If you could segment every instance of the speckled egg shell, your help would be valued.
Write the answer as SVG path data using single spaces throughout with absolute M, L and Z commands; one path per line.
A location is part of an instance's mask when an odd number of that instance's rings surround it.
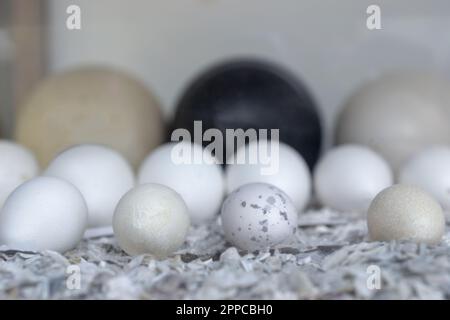
M 234 245 L 242 249 L 250 251 L 272 247 L 285 241 L 296 232 L 297 226 L 297 213 L 295 207 L 289 197 L 282 191 L 274 186 L 263 183 L 252 183 L 240 187 L 229 195 L 223 204 L 221 212 L 222 224 L 225 234 L 227 240 Z

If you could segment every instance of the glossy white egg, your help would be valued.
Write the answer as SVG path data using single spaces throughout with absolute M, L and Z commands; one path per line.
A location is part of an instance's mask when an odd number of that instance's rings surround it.
M 135 255 L 149 253 L 162 258 L 176 250 L 183 244 L 190 226 L 190 221 L 187 207 L 180 195 L 173 190 L 165 186 L 157 184 L 144 184 L 133 189 L 123 196 L 115 210 L 113 226 L 114 232 L 119 245 L 124 251 L 131 255 Z
M 35 157 L 31 151 L 21 145 L 5 140 L 0 140 L 0 209 L 7 198 L 14 189 L 24 182 L 36 176 L 39 172 L 39 167 Z
M 438 200 L 445 211 L 450 212 L 450 147 L 446 146 L 436 146 L 427 148 L 410 158 L 401 169 L 399 173 L 399 182 L 403 184 L 410 184 L 419 187 L 429 193 Z
M 368 211 L 367 219 L 369 235 L 372 240 L 379 241 L 404 240 L 434 244 L 440 242 L 445 231 L 445 218 L 439 203 L 428 194 L 417 187 L 399 184 L 390 187 L 384 190 L 377 195 L 371 204 Z
M 303 210 L 310 200 L 311 192 L 311 178 L 309 170 L 305 161 L 301 155 L 293 148 L 283 143 L 278 143 L 274 141 L 261 140 L 254 141 L 245 146 L 239 148 L 233 158 L 227 160 L 226 180 L 228 193 L 243 185 L 258 182 L 271 184 L 283 190 L 291 199 L 298 211 Z M 240 162 L 239 159 L 246 159 Z M 255 158 L 257 161 L 250 160 Z
M 0 244 L 4 244 L 14 249 L 27 250 L 51 250 L 64 252 L 75 247 L 81 240 L 87 224 L 88 214 L 86 202 L 78 189 L 67 181 L 52 177 L 38 177 L 28 181 L 21 185 L 8 197 L 0 214 Z
M 159 147 L 155 150 L 145 159 L 140 168 L 138 178 L 140 184 L 151 183 L 156 183 L 168 186 L 176 191 L 182 196 L 188 207 L 192 222 L 198 224 L 210 220 L 216 216 L 219 212 L 225 191 L 224 180 L 222 169 L 215 159 L 199 145 L 188 142 L 181 142 L 179 143 L 168 143 Z
M 297 231 L 297 212 L 295 207 L 291 200 L 283 191 L 272 185 L 263 183 L 252 183 L 240 187 L 231 193 L 226 199 L 223 204 L 221 212 L 222 224 L 226 239 L 235 246 L 242 249 L 250 251 L 269 248 L 287 241 Z
M 122 196 L 135 185 L 135 178 L 132 168 L 125 158 L 118 152 L 106 146 L 86 144 L 73 147 L 62 152 L 53 160 L 45 171 L 43 175 L 62 178 L 68 181 L 77 187 L 81 192 L 86 200 L 89 210 L 89 227 L 107 226 L 112 224 L 112 218 L 115 207 Z
M 365 212 L 373 199 L 379 192 L 393 183 L 393 174 L 387 162 L 377 153 L 366 147 L 358 145 L 343 145 L 331 149 L 319 162 L 315 169 L 314 176 L 314 188 L 319 202 L 323 205 L 344 212 Z

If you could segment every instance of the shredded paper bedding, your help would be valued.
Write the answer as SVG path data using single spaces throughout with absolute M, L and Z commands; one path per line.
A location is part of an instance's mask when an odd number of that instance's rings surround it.
M 150 255 L 130 257 L 120 249 L 112 235 L 95 236 L 85 239 L 73 250 L 63 255 L 52 251 L 36 252 L 17 251 L 0 246 L 0 298 L 5 299 L 450 299 L 450 236 L 446 234 L 441 244 L 434 246 L 404 242 L 368 242 L 366 222 L 361 218 L 323 209 L 308 211 L 300 216 L 299 231 L 291 242 L 269 251 L 249 253 L 240 251 L 225 241 L 219 219 L 207 225 L 192 227 L 186 242 L 181 249 L 166 259 L 158 260 Z

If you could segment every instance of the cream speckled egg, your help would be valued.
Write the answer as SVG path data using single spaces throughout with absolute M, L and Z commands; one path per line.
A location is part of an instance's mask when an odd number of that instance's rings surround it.
M 417 72 L 405 72 L 388 74 L 370 82 L 355 92 L 347 102 L 338 119 L 336 135 L 338 144 L 345 144 L 350 143 L 367 145 L 382 155 L 391 165 L 396 172 L 405 160 L 421 149 L 431 144 L 443 144 L 450 143 L 450 131 L 448 110 L 450 110 L 450 85 L 447 80 L 437 75 Z
M 81 240 L 87 224 L 87 206 L 83 197 L 78 189 L 68 182 L 58 178 L 48 177 L 38 177 L 28 181 L 21 185 L 8 197 L 0 214 L 0 243 L 15 249 L 26 250 L 51 250 L 64 252 L 75 247 Z
M 21 145 L 5 140 L 0 140 L 0 208 L 9 195 L 14 189 L 27 180 L 32 178 L 38 174 L 39 168 L 37 161 L 31 151 Z
M 227 240 L 234 245 L 242 249 L 251 251 L 261 249 L 266 249 L 279 244 L 289 239 L 297 231 L 297 212 L 295 206 L 287 195 L 282 191 L 273 185 L 262 183 L 252 183 L 240 187 L 234 191 L 227 197 L 222 206 L 221 215 L 223 229 Z
M 86 200 L 89 210 L 89 227 L 110 226 L 112 223 L 112 219 L 115 207 L 122 196 L 135 185 L 135 177 L 132 168 L 125 158 L 118 152 L 106 146 L 85 144 L 73 147 L 66 150 L 61 153 L 53 160 L 45 171 L 43 175 L 56 177 L 67 180 L 79 189 Z
M 271 184 L 281 189 L 289 196 L 296 207 L 299 211 L 304 209 L 310 199 L 311 193 L 311 179 L 309 170 L 306 163 L 300 154 L 293 148 L 283 143 L 277 143 L 274 141 L 258 140 L 250 143 L 238 149 L 232 161 L 228 158 L 226 174 L 227 191 L 231 192 L 240 186 L 251 183 L 261 182 Z M 276 148 L 271 153 L 267 151 L 267 147 L 276 143 Z M 259 156 L 260 152 L 266 153 L 271 157 Z M 250 161 L 251 157 L 258 160 L 256 163 Z M 247 160 L 242 163 L 238 160 L 242 158 Z
M 378 154 L 365 146 L 355 145 L 343 145 L 331 149 L 319 162 L 315 169 L 314 176 L 314 186 L 317 197 L 321 204 L 334 209 L 345 212 L 354 212 L 365 213 L 370 204 L 373 199 L 379 192 L 393 183 L 393 175 L 387 162 Z
M 390 187 L 384 190 L 377 195 L 371 204 L 368 210 L 367 219 L 369 235 L 372 240 L 379 241 L 404 240 L 434 244 L 440 242 L 445 230 L 445 220 L 444 215 L 440 206 L 433 198 L 419 188 L 407 185 L 402 185 L 398 184 Z
M 103 144 L 111 147 L 122 153 L 136 168 L 148 153 L 162 142 L 164 135 L 162 114 L 157 101 L 145 87 L 137 80 L 122 72 L 104 67 L 83 67 L 52 76 L 40 82 L 27 101 L 19 110 L 17 117 L 15 135 L 18 142 L 31 149 L 43 168 L 61 151 L 74 145 L 86 143 Z
M 145 159 L 140 168 L 138 178 L 140 184 L 151 183 L 156 183 L 165 185 L 173 189 L 182 196 L 188 207 L 192 222 L 198 224 L 213 219 L 219 212 L 225 190 L 225 186 L 222 168 L 217 164 L 217 160 L 208 153 L 198 144 L 187 142 L 182 142 L 178 143 L 168 143 L 161 146 L 156 149 Z M 195 154 L 199 155 L 201 159 L 195 163 Z M 184 161 L 183 156 L 177 157 L 182 154 L 187 156 Z
M 408 160 L 401 169 L 399 173 L 399 182 L 403 184 L 408 184 L 418 186 L 436 198 L 447 213 L 450 213 L 450 147 L 446 146 L 434 146 L 425 149 L 415 155 Z
M 123 196 L 116 208 L 114 215 L 113 227 L 116 238 L 120 247 L 126 252 L 131 255 L 135 255 L 149 253 L 162 258 L 168 255 L 179 248 L 183 243 L 189 229 L 190 223 L 187 206 L 179 194 L 173 190 L 165 186 L 157 184 L 144 184 L 133 189 Z

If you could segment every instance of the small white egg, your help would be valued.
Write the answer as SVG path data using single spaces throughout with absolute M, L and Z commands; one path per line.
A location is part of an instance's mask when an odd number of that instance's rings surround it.
M 281 189 L 289 196 L 299 212 L 305 208 L 310 199 L 311 193 L 311 176 L 307 164 L 301 155 L 293 148 L 283 143 L 278 143 L 274 141 L 261 140 L 249 142 L 249 144 L 238 149 L 232 160 L 228 159 L 227 164 L 226 178 L 228 193 L 243 185 L 258 182 L 271 184 Z M 268 146 L 276 143 L 276 149 L 268 151 Z M 246 159 L 244 163 L 238 163 L 239 159 Z M 259 156 L 261 152 L 271 157 Z M 251 161 L 252 158 L 258 160 L 256 163 Z M 276 154 L 271 153 L 276 152 Z
M 64 252 L 75 247 L 81 240 L 87 224 L 88 215 L 86 202 L 78 189 L 68 182 L 61 179 L 50 177 L 38 177 L 28 181 L 21 185 L 8 197 L 0 214 L 0 244 L 4 244 L 14 249 L 23 250 L 52 250 L 60 252 Z
M 450 212 L 450 147 L 444 146 L 435 146 L 424 149 L 411 158 L 404 164 L 399 173 L 399 183 L 414 185 L 429 193 L 436 198 L 447 213 Z
M 68 181 L 77 187 L 81 192 L 86 200 L 89 211 L 89 227 L 107 226 L 112 224 L 112 218 L 115 207 L 122 196 L 135 185 L 135 178 L 132 168 L 125 158 L 118 152 L 106 146 L 86 144 L 72 147 L 59 154 L 50 164 L 44 173 L 45 176 L 59 177 Z
M 173 190 L 165 186 L 157 184 L 145 184 L 137 187 L 126 193 L 120 201 L 115 211 L 113 225 L 114 233 L 120 247 L 126 252 L 131 255 L 135 255 L 149 253 L 161 258 L 166 256 L 176 250 L 183 244 L 190 226 L 190 221 L 187 207 L 181 196 Z
M 223 204 L 221 212 L 222 224 L 226 239 L 235 246 L 245 250 L 251 251 L 270 248 L 287 240 L 296 232 L 297 226 L 297 212 L 295 207 L 291 200 L 283 191 L 272 185 L 263 183 L 252 183 L 240 187 L 231 193 L 226 199 Z
M 36 176 L 39 172 L 39 167 L 36 159 L 32 152 L 20 145 L 6 140 L 0 140 L 0 209 L 6 199 L 14 189 L 24 182 Z
M 358 145 L 343 145 L 334 148 L 325 155 L 319 162 L 314 173 L 314 186 L 317 197 L 321 204 L 340 211 L 365 213 L 373 199 L 379 192 L 393 183 L 393 176 L 392 171 L 387 162 L 379 155 L 370 149 L 366 147 Z
M 408 240 L 416 242 L 422 242 L 432 244 L 440 243 L 445 230 L 445 217 L 439 204 L 429 195 L 417 187 L 406 185 L 393 185 L 379 193 L 372 202 L 368 210 L 367 220 L 369 235 L 372 240 L 377 241 Z
M 168 143 L 161 146 L 155 150 L 145 159 L 140 168 L 138 178 L 140 184 L 151 183 L 156 183 L 168 186 L 176 191 L 182 196 L 188 207 L 192 222 L 198 224 L 212 219 L 219 211 L 223 198 L 225 189 L 222 168 L 217 164 L 217 160 L 209 153 L 204 150 L 200 145 L 187 142 L 180 142 L 178 143 Z

